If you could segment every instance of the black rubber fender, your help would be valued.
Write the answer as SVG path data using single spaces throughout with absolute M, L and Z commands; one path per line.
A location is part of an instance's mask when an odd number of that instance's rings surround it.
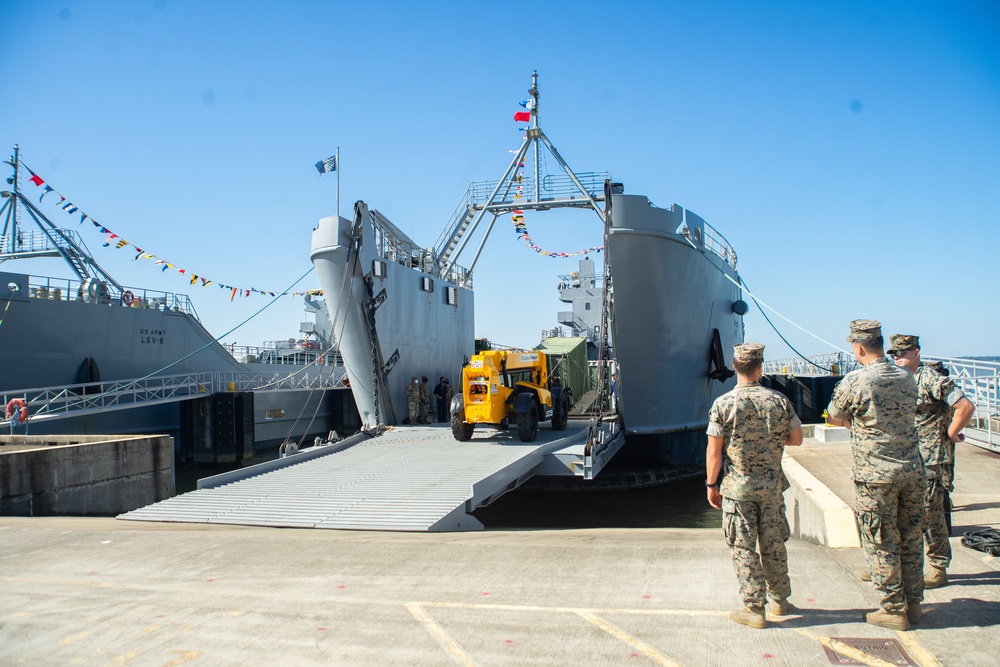
M 453 397 L 450 406 L 449 414 L 453 415 L 461 413 L 464 419 L 464 395 L 461 393 L 456 393 Z

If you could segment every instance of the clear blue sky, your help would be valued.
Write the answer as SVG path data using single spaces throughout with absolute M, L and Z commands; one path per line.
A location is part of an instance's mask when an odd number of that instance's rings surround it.
M 676 202 L 703 216 L 737 247 L 744 279 L 761 299 L 808 330 L 842 346 L 851 318 L 880 318 L 887 332 L 918 333 L 927 355 L 1000 355 L 997 275 L 1000 217 L 1000 6 L 993 2 L 573 2 L 517 3 L 83 1 L 0 2 L 0 62 L 4 64 L 0 140 L 4 155 L 19 142 L 25 162 L 84 211 L 139 247 L 217 283 L 281 291 L 308 269 L 311 231 L 320 217 L 335 213 L 336 176 L 319 177 L 312 164 L 341 148 L 341 213 L 362 198 L 425 246 L 433 244 L 471 181 L 498 178 L 521 140 L 512 118 L 536 68 L 540 75 L 543 129 L 577 171 L 604 171 L 662 207 Z M 525 248 L 502 217 L 476 270 L 477 334 L 505 344 L 531 346 L 557 321 L 556 276 L 576 269 L 576 259 L 546 259 Z M 266 303 L 262 296 L 231 302 L 222 289 L 190 287 L 182 276 L 102 245 L 96 229 L 50 207 L 53 220 L 78 229 L 99 262 L 124 284 L 188 293 L 208 329 L 219 336 Z M 570 251 L 600 243 L 600 225 L 594 214 L 552 219 L 536 213 L 525 220 L 538 246 Z M 247 345 L 296 335 L 302 303 L 288 297 L 225 340 Z M 754 308 L 746 318 L 747 338 L 766 342 L 768 359 L 791 354 Z M 793 344 L 808 355 L 830 347 L 773 317 Z M 294 289 L 318 288 L 314 273 Z

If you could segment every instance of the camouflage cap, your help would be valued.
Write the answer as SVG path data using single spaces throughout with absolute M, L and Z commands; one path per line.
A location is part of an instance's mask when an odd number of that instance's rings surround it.
M 743 363 L 761 362 L 763 358 L 764 345 L 756 342 L 747 342 L 749 343 L 739 344 L 734 346 L 734 360 Z
M 858 319 L 850 322 L 850 334 L 847 338 L 847 342 L 854 342 L 865 343 L 873 341 L 881 336 L 881 324 L 878 320 L 866 319 Z
M 907 351 L 919 348 L 919 337 L 915 335 L 897 334 L 890 335 L 890 346 L 886 353 L 891 354 L 897 351 Z

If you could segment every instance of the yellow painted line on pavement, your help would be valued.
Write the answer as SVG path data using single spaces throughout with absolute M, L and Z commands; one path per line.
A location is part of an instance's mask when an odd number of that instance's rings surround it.
M 85 637 L 91 633 L 88 631 L 83 631 L 66 637 L 59 641 L 59 643 L 64 645 L 69 644 Z
M 934 655 L 929 651 L 920 646 L 912 632 L 905 632 L 897 631 L 896 633 L 901 643 L 909 654 L 913 658 L 923 667 L 940 667 L 940 663 Z
M 128 636 L 127 639 L 132 640 L 136 639 L 156 631 L 162 626 L 158 625 L 151 625 Z
M 430 615 L 423 607 L 421 603 L 406 603 L 406 608 L 425 628 L 428 632 L 434 638 L 458 660 L 462 664 L 470 667 L 474 667 L 475 664 L 461 648 Z
M 659 652 L 651 646 L 610 622 L 589 612 L 577 612 L 579 616 L 619 640 L 624 642 L 638 651 L 643 655 L 659 664 L 668 667 L 681 667 L 681 665 Z
M 191 650 L 187 651 L 177 650 L 167 650 L 166 653 L 171 654 L 181 654 L 180 657 L 173 661 L 163 666 L 166 667 L 174 667 L 183 664 L 200 656 L 202 651 Z
M 116 657 L 111 660 L 111 664 L 119 665 L 124 664 L 130 661 L 134 658 L 138 656 L 140 652 L 136 651 L 132 651 L 121 655 Z

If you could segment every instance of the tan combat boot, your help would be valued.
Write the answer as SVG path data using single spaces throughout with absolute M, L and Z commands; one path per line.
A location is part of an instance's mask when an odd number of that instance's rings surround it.
M 741 609 L 732 611 L 729 615 L 731 619 L 736 622 L 753 628 L 762 629 L 767 627 L 767 623 L 763 607 L 748 607 Z
M 770 599 L 770 610 L 773 616 L 784 616 L 790 613 L 791 606 L 786 597 L 783 599 Z
M 872 580 L 871 572 L 867 569 L 864 569 L 859 575 L 860 580 L 867 582 L 871 582 Z
M 946 570 L 931 566 L 930 571 L 926 573 L 924 578 L 925 588 L 928 589 L 938 588 L 947 585 L 948 581 L 947 577 Z
M 906 612 L 906 617 L 911 625 L 915 625 L 919 623 L 922 618 L 922 610 L 919 603 L 914 602 L 910 603 L 908 601 Z
M 865 615 L 866 620 L 869 624 L 894 630 L 905 631 L 910 629 L 910 624 L 906 616 L 903 612 L 895 611 L 887 611 L 883 609 L 878 609 Z

